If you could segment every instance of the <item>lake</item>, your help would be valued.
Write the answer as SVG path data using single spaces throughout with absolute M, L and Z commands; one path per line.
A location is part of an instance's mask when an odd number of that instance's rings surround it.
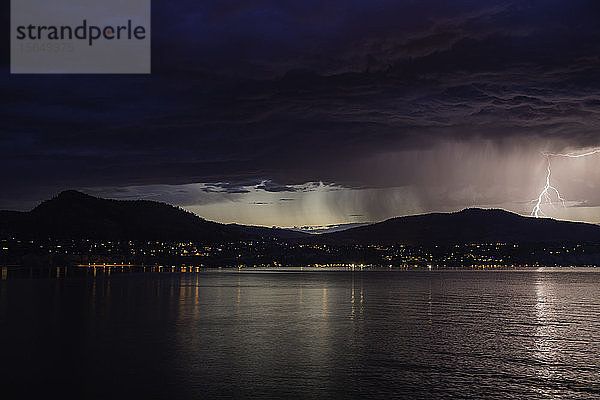
M 330 399 L 351 398 L 578 399 L 600 398 L 600 270 L 460 271 L 279 271 L 227 270 L 192 273 L 112 273 L 62 269 L 45 272 L 3 273 L 0 283 L 0 346 L 3 399 L 42 396 L 99 399 L 142 399 L 283 398 Z

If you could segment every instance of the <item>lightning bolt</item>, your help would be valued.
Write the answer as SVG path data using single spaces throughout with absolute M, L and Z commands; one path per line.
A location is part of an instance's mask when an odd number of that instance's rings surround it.
M 545 184 L 537 199 L 533 200 L 535 204 L 531 215 L 537 218 L 546 217 L 542 210 L 542 205 L 547 204 L 554 205 L 553 194 L 563 207 L 565 207 L 565 200 L 561 195 L 558 189 L 551 184 L 552 170 L 551 161 L 551 157 L 582 158 L 600 153 L 600 148 L 596 148 L 583 153 L 557 153 L 543 152 L 542 155 L 547 159 L 547 172 Z
M 558 153 L 541 153 L 547 157 L 559 157 L 576 158 L 580 158 L 598 154 L 600 153 L 600 148 L 598 148 L 589 151 L 585 153 L 568 153 L 564 154 Z

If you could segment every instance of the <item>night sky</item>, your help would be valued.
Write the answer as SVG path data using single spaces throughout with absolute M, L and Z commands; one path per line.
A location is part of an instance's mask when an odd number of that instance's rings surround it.
M 453 211 L 472 206 L 502 208 L 529 215 L 546 179 L 546 160 L 542 152 L 579 152 L 600 146 L 600 2 L 594 0 L 544 1 L 431 0 L 407 1 L 153 1 L 152 75 L 9 75 L 8 39 L 1 56 L 0 208 L 25 210 L 67 188 L 112 198 L 160 200 L 179 205 L 211 220 L 272 226 L 321 225 L 376 221 L 395 216 L 435 211 Z M 566 200 L 566 208 L 545 206 L 544 212 L 551 217 L 600 223 L 600 154 L 578 159 L 552 158 L 552 182 Z M 8 36 L 9 14 L 5 3 L 1 18 Z

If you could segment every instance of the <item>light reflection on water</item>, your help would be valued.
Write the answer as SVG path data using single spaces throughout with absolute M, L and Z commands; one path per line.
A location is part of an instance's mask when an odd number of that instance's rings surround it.
M 132 274 L 106 268 L 80 273 L 67 269 L 0 281 L 0 343 L 9 343 L 3 354 L 4 365 L 13 367 L 3 372 L 10 389 L 33 390 L 26 380 L 34 375 L 48 391 L 57 390 L 87 398 L 381 398 L 399 397 L 422 398 L 600 398 L 600 273 L 587 271 L 407 272 L 229 272 Z
M 537 321 L 536 328 L 534 345 L 535 359 L 538 360 L 539 366 L 536 370 L 537 377 L 543 380 L 550 380 L 556 377 L 553 370 L 544 366 L 554 362 L 558 349 L 553 339 L 557 337 L 557 333 L 553 323 L 555 318 L 551 303 L 552 291 L 550 284 L 541 277 L 534 282 L 536 293 L 536 301 L 535 308 Z M 537 386 L 536 391 L 541 395 L 552 395 L 551 391 Z

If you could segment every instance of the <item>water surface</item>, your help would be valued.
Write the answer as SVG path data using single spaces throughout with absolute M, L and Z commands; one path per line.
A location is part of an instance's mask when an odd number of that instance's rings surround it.
M 600 275 L 593 270 L 561 271 L 455 271 L 387 272 L 375 271 L 299 272 L 248 272 L 228 271 L 179 274 L 161 273 L 112 274 L 72 273 L 65 270 L 23 277 L 6 275 L 0 282 L 0 335 L 3 393 L 26 398 L 40 393 L 98 399 L 165 398 L 456 398 L 479 399 L 537 398 L 585 399 L 600 398 Z

